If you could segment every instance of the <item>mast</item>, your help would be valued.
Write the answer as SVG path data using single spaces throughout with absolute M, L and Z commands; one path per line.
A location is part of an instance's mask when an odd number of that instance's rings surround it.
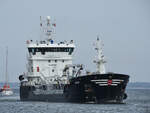
M 99 39 L 99 36 L 97 36 L 97 39 L 95 45 L 95 49 L 97 53 L 97 57 L 95 61 L 94 59 L 94 63 L 96 63 L 97 67 L 97 72 L 98 74 L 102 74 L 107 73 L 105 71 L 105 67 L 104 63 L 106 63 L 105 59 L 104 61 L 103 49 L 103 45 L 102 40 Z
M 7 87 L 8 85 L 8 47 L 6 47 L 6 68 L 5 72 L 6 70 L 5 75 L 5 83 Z
M 56 23 L 54 21 L 53 23 L 50 16 L 45 17 L 47 18 L 43 20 L 41 16 L 40 17 L 40 25 L 41 35 L 44 33 L 45 36 L 46 34 L 46 40 L 48 41 L 52 41 L 54 37 L 54 28 L 56 27 Z M 42 37 L 43 36 L 41 36 L 41 37 Z

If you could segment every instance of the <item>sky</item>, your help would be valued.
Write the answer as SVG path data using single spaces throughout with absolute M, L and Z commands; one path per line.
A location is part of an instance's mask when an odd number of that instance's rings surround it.
M 150 0 L 0 0 L 0 66 L 0 81 L 4 81 L 5 72 L 6 66 L 5 67 L 6 53 L 6 46 L 8 46 L 8 64 L 9 82 L 19 82 L 18 77 L 21 73 L 26 72 L 26 66 L 27 60 L 26 56 L 27 52 L 26 45 L 26 40 L 32 39 L 33 40 L 38 40 L 40 32 L 40 16 L 50 16 L 56 19 L 56 40 L 59 41 L 69 40 L 74 40 L 76 47 L 75 52 L 73 58 L 73 63 L 84 64 L 86 69 L 92 72 L 96 70 L 96 66 L 93 62 L 96 54 L 94 49 L 93 44 L 96 39 L 97 35 L 101 35 L 104 45 L 104 50 L 105 60 L 107 61 L 106 68 L 107 71 L 121 73 L 130 75 L 130 82 L 149 82 L 150 80 L 150 25 Z

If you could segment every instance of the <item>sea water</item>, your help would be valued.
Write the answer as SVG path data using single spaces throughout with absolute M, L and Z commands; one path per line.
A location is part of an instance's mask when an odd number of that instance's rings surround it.
M 150 113 L 150 89 L 127 89 L 128 98 L 125 100 L 125 104 L 85 104 L 67 103 L 63 103 L 45 102 L 24 102 L 20 101 L 19 96 L 19 90 L 17 89 L 13 91 L 15 92 L 13 96 L 5 97 L 0 97 L 0 113 Z

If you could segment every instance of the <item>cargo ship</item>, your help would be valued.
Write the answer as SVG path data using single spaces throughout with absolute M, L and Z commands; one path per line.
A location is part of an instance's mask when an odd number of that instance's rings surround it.
M 83 64 L 72 64 L 74 49 L 75 49 L 75 45 L 73 40 L 67 41 L 58 42 L 58 43 L 54 41 L 56 23 L 52 21 L 52 20 L 48 15 L 46 18 L 40 17 L 40 21 L 41 35 L 45 39 L 38 41 L 34 42 L 33 40 L 27 40 L 28 58 L 27 68 L 27 72 L 19 76 L 20 84 L 20 101 L 39 101 L 62 102 L 74 102 L 85 103 L 89 102 L 100 103 L 110 102 L 121 103 L 127 98 L 127 94 L 125 92 L 126 86 L 129 80 L 129 76 L 124 74 L 105 72 L 105 68 L 104 64 L 105 64 L 104 56 L 102 52 L 102 42 L 98 37 L 95 44 L 95 49 L 97 52 L 97 59 L 93 61 L 97 66 L 97 70 L 94 72 L 89 72 L 85 71 Z

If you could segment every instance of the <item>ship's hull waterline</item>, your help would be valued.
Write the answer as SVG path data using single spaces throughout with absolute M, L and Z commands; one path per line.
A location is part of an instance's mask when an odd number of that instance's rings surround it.
M 118 74 L 96 74 L 94 75 L 89 75 L 77 77 L 70 79 L 70 84 L 64 85 L 63 86 L 63 87 L 56 89 L 47 91 L 45 91 L 50 93 L 44 93 L 44 92 L 39 94 L 35 93 L 37 89 L 36 90 L 35 86 L 20 86 L 20 99 L 23 101 L 41 101 L 60 102 L 75 102 L 84 103 L 88 102 L 101 103 L 122 103 L 124 98 L 125 100 L 127 96 L 125 92 L 126 86 L 128 82 L 129 78 L 129 76 L 128 75 Z

